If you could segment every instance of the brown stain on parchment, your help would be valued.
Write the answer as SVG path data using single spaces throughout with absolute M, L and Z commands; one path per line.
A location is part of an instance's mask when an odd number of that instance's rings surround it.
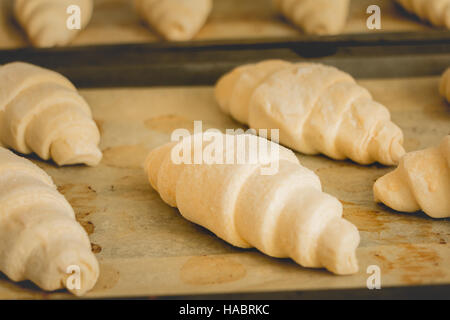
M 162 133 L 171 134 L 174 130 L 183 128 L 189 130 L 192 134 L 193 130 L 193 121 L 184 117 L 176 115 L 171 114 L 150 118 L 144 121 L 144 125 L 150 130 Z
M 151 187 L 145 175 L 133 176 L 127 175 L 117 180 L 115 184 L 110 186 L 110 191 L 122 198 L 138 201 L 148 201 L 150 196 Z
M 81 225 L 85 230 L 88 235 L 90 235 L 95 232 L 95 227 L 93 223 L 90 221 L 84 221 L 82 220 L 78 222 L 81 224 Z
M 344 209 L 343 217 L 351 222 L 357 227 L 359 231 L 375 232 L 379 232 L 385 230 L 386 228 L 385 224 L 382 220 L 378 219 L 379 211 L 365 209 L 355 206 L 346 207 Z
M 364 231 L 374 233 L 379 233 L 383 231 L 388 231 L 392 236 L 392 240 L 396 240 L 407 243 L 408 241 L 404 234 L 398 234 L 398 228 L 405 230 L 408 228 L 413 228 L 416 232 L 414 237 L 430 237 L 431 235 L 435 236 L 432 230 L 433 221 L 410 214 L 397 212 L 386 212 L 380 206 L 380 211 L 359 205 L 346 203 L 341 200 L 344 205 L 343 213 L 343 217 L 353 223 L 357 227 L 359 231 Z
M 111 265 L 109 264 L 100 263 L 100 275 L 98 280 L 94 288 L 93 287 L 93 291 L 101 291 L 108 290 L 114 287 L 118 282 L 120 278 L 120 272 Z
M 102 247 L 100 245 L 93 243 L 91 243 L 91 251 L 96 254 L 100 253 L 102 251 Z
M 194 285 L 207 285 L 227 283 L 237 281 L 245 277 L 246 273 L 245 267 L 241 264 L 229 258 L 223 257 L 200 256 L 191 258 L 181 267 L 180 274 L 181 280 L 186 283 Z
M 102 162 L 108 166 L 119 168 L 142 168 L 149 151 L 145 146 L 141 145 L 125 145 L 108 148 L 103 151 L 103 158 Z
M 89 236 L 95 231 L 95 226 L 92 222 L 88 220 L 89 216 L 96 210 L 96 207 L 92 205 L 97 196 L 97 192 L 90 186 L 86 184 L 65 184 L 58 187 L 58 191 L 64 195 L 67 200 L 73 208 L 76 216 L 76 219 L 85 230 Z
M 63 194 L 73 207 L 79 207 L 89 205 L 96 198 L 97 194 L 94 188 L 87 184 L 72 184 L 68 183 L 70 184 L 66 184 L 58 186 L 58 191 Z
M 381 253 L 374 254 L 381 264 L 380 268 L 386 272 L 392 272 L 394 271 L 399 274 L 403 282 L 407 284 L 419 284 L 426 283 L 444 276 L 446 274 L 441 270 L 442 264 L 442 258 L 432 249 L 424 246 L 409 244 L 399 244 L 392 258 L 391 256 L 387 257 Z

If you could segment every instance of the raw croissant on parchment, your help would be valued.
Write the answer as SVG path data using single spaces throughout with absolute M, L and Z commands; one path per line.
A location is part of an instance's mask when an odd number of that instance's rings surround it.
M 403 157 L 397 169 L 377 180 L 374 186 L 374 194 L 376 202 L 381 202 L 395 210 L 405 212 L 413 212 L 421 210 L 433 218 L 441 218 L 450 217 L 450 135 L 445 137 L 439 146 L 419 151 L 408 153 Z
M 397 0 L 398 3 L 406 10 L 411 13 L 416 15 L 423 20 L 429 21 L 434 25 L 440 27 L 445 27 L 450 29 L 450 0 Z
M 293 23 L 309 34 L 316 34 L 320 35 L 333 34 L 338 34 L 344 29 L 349 12 L 350 0 L 273 0 L 277 10 Z
M 85 28 L 91 18 L 93 11 L 93 0 L 14 0 L 14 9 L 15 17 L 26 32 L 32 44 L 37 47 L 46 47 L 63 46 L 69 44 L 81 30 L 72 30 L 67 27 L 67 22 L 71 15 L 67 8 L 73 5 L 77 5 L 80 9 L 81 29 Z
M 83 164 L 94 166 L 100 162 L 102 154 L 98 147 L 100 136 L 97 126 L 93 120 L 90 108 L 83 98 L 79 95 L 71 82 L 58 73 L 29 64 L 20 62 L 15 62 L 0 67 L 0 140 L 6 146 L 24 154 L 35 153 L 45 160 L 52 158 L 58 165 Z
M 322 153 L 334 159 L 342 159 L 349 158 L 360 164 L 369 164 L 376 161 L 386 165 L 395 165 L 404 153 L 402 132 L 390 119 L 390 113 L 387 108 L 373 100 L 369 92 L 357 84 L 351 76 L 333 67 L 318 64 L 306 63 L 294 64 L 278 60 L 268 60 L 260 63 L 241 66 L 224 76 L 218 81 L 215 91 L 216 98 L 222 110 L 230 114 L 237 120 L 255 129 L 280 129 L 280 143 L 305 154 L 315 154 Z
M 446 72 L 443 75 L 440 84 L 440 93 L 442 97 L 444 97 L 450 104 L 450 68 L 448 68 Z
M 91 289 L 96 283 L 99 273 L 98 263 L 91 249 L 89 238 L 80 224 L 76 221 L 73 209 L 63 196 L 58 192 L 50 177 L 42 170 L 31 162 L 14 154 L 10 151 L 0 147 L 0 271 L 7 275 L 11 280 L 16 281 L 30 280 L 43 289 L 51 291 L 66 287 L 74 294 L 81 295 Z M 78 283 L 69 278 L 76 269 L 67 269 L 73 266 L 78 269 L 80 278 L 79 289 L 72 287 Z
M 194 139 L 202 135 L 189 136 L 178 142 L 169 143 L 151 152 L 145 165 L 151 185 L 157 190 L 164 201 L 171 206 L 176 207 L 185 218 L 208 229 L 224 240 L 235 246 L 245 248 L 255 247 L 267 255 L 275 257 L 289 257 L 304 267 L 326 268 L 335 274 L 349 274 L 357 272 L 358 266 L 355 252 L 360 240 L 358 231 L 354 225 L 342 218 L 342 205 L 338 200 L 322 191 L 319 178 L 311 171 L 301 166 L 293 152 L 277 144 L 253 135 L 224 135 L 218 132 L 219 138 L 227 147 L 219 149 L 220 159 L 234 159 L 234 164 L 176 164 L 172 157 L 172 153 L 178 154 L 178 148 L 186 148 L 186 154 L 195 150 L 204 151 L 212 145 L 204 142 L 202 148 L 195 147 Z M 230 148 L 225 139 L 231 139 L 237 147 L 240 140 L 247 150 L 246 161 L 238 163 L 234 148 Z M 278 150 L 278 154 L 271 152 L 253 162 L 249 161 L 251 152 L 258 152 L 252 145 L 251 141 L 260 143 L 258 150 Z M 278 170 L 269 175 L 263 175 L 261 169 L 278 160 Z
M 204 25 L 212 9 L 212 0 L 134 0 L 136 9 L 141 17 L 145 21 L 160 34 L 168 40 L 177 41 L 186 41 L 192 39 Z

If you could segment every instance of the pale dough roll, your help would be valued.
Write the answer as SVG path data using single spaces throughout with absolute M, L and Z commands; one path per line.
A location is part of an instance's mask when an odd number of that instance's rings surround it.
M 135 6 L 138 13 L 141 17 L 144 20 L 161 35 L 168 40 L 177 41 L 186 41 L 192 39 L 204 25 L 212 9 L 212 0 L 134 0 Z
M 344 29 L 349 12 L 350 0 L 273 0 L 276 8 L 288 19 L 294 24 L 304 30 L 306 33 L 311 34 L 325 35 L 338 34 Z
M 58 165 L 83 164 L 94 166 L 100 162 L 102 155 L 98 147 L 100 139 L 100 134 L 92 116 L 90 108 L 86 102 L 77 92 L 74 86 L 64 77 L 52 71 L 28 64 L 19 62 L 15 62 L 0 67 L 0 82 L 4 84 L 0 89 L 0 139 L 4 145 L 25 154 L 34 152 L 45 160 L 52 158 Z
M 92 252 L 89 239 L 85 231 L 77 222 L 72 208 L 66 200 L 57 190 L 50 177 L 42 170 L 31 162 L 14 154 L 6 149 L 0 148 L 0 268 L 12 281 L 31 280 L 43 289 L 51 291 L 67 287 L 73 294 L 82 295 L 93 287 L 98 279 L 99 271 L 98 263 Z M 66 281 L 71 274 L 67 272 L 72 265 L 80 269 L 80 287 L 70 287 Z
M 348 158 L 360 164 L 369 164 L 376 161 L 388 165 L 396 164 L 405 151 L 403 147 L 403 133 L 391 120 L 388 109 L 375 101 L 367 90 L 357 84 L 351 76 L 333 67 L 310 63 L 301 63 L 295 64 L 278 60 L 269 60 L 258 63 L 241 66 L 223 76 L 216 84 L 215 95 L 221 109 L 239 121 L 255 129 L 280 129 L 280 143 L 305 154 L 315 154 L 322 153 L 332 158 L 341 160 Z
M 382 202 L 396 211 L 411 212 L 422 210 L 431 217 L 436 218 L 441 218 L 450 217 L 450 136 L 446 136 L 438 147 L 434 147 L 427 149 L 406 154 L 402 159 L 397 169 L 377 180 L 374 186 L 374 194 L 376 202 Z
M 14 0 L 14 11 L 16 18 L 26 32 L 32 44 L 37 47 L 45 47 L 64 46 L 70 43 L 81 30 L 72 30 L 67 27 L 67 22 L 71 15 L 67 11 L 70 6 L 75 5 L 80 8 L 81 29 L 85 28 L 91 18 L 93 11 L 93 0 Z
M 436 26 L 441 27 L 445 27 L 450 30 L 450 0 L 397 0 L 397 2 L 409 12 L 414 14 L 423 20 L 425 20 Z
M 179 142 L 169 143 L 151 152 L 145 166 L 151 185 L 157 190 L 164 201 L 170 205 L 178 208 L 183 217 L 208 229 L 224 240 L 236 246 L 244 248 L 255 247 L 267 255 L 278 257 L 290 257 L 302 266 L 318 268 L 324 267 L 336 274 L 349 274 L 357 272 L 358 266 L 355 252 L 359 242 L 359 233 L 355 226 L 342 218 L 342 205 L 338 200 L 322 192 L 319 178 L 311 171 L 301 166 L 293 152 L 267 140 L 253 135 L 230 136 L 218 133 L 217 140 L 223 142 L 215 152 L 223 162 L 205 163 L 179 162 L 173 157 L 179 153 L 193 155 L 195 149 L 204 152 L 216 143 L 212 141 L 205 142 L 200 146 L 195 142 L 201 135 L 189 136 Z M 237 156 L 234 148 L 227 144 L 227 138 L 234 142 L 234 146 L 238 145 L 238 139 L 245 142 L 245 150 L 249 154 L 258 152 L 251 142 L 256 142 L 268 150 L 278 150 L 277 156 L 270 154 L 265 157 L 259 157 L 257 161 L 236 162 Z M 278 170 L 268 175 L 262 174 L 261 168 L 275 163 L 279 165 Z M 235 159 L 233 163 L 225 162 L 225 159 Z

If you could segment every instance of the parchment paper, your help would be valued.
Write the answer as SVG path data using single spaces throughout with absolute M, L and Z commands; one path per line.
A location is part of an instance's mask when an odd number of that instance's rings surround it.
M 373 202 L 372 186 L 376 179 L 394 168 L 377 165 L 362 166 L 346 161 L 334 161 L 322 156 L 299 156 L 300 162 L 318 174 L 326 191 L 341 200 L 344 205 L 344 216 L 358 227 L 361 237 L 361 244 L 357 251 L 361 272 L 351 276 L 336 276 L 324 270 L 305 269 L 286 259 L 269 258 L 255 250 L 243 250 L 232 247 L 204 229 L 183 219 L 176 209 L 168 207 L 150 186 L 141 167 L 142 161 L 151 149 L 169 141 L 172 130 L 183 127 L 192 129 L 192 120 L 203 120 L 204 129 L 211 127 L 222 129 L 241 127 L 222 113 L 214 100 L 212 87 L 164 88 L 89 89 L 80 91 L 91 106 L 102 135 L 101 147 L 105 156 L 100 166 L 93 168 L 78 166 L 58 168 L 51 163 L 29 158 L 49 173 L 75 210 L 79 221 L 89 233 L 93 249 L 101 263 L 101 275 L 97 285 L 86 297 L 127 297 L 205 293 L 248 292 L 344 288 L 365 288 L 368 275 L 365 271 L 370 264 L 380 266 L 382 286 L 403 286 L 425 284 L 450 284 L 450 219 L 434 220 L 421 213 L 408 214 L 395 212 Z M 359 83 L 369 89 L 376 99 L 391 109 L 393 120 L 404 130 L 406 150 L 411 151 L 437 144 L 443 136 L 450 133 L 450 106 L 438 96 L 438 78 L 411 78 L 413 79 L 363 80 Z M 65 292 L 46 294 L 28 282 L 13 283 L 0 274 L 0 298 L 73 298 Z

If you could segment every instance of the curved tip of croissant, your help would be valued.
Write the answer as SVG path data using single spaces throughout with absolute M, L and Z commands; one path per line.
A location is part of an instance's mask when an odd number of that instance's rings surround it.
M 40 48 L 48 48 L 67 45 L 76 35 L 80 31 L 76 30 L 71 30 L 63 28 L 56 28 L 52 25 L 45 25 L 43 27 L 28 31 L 29 39 L 33 46 Z
M 319 254 L 319 258 L 324 267 L 335 274 L 340 275 L 349 275 L 358 272 L 359 268 L 356 256 L 356 250 L 360 242 L 360 236 L 357 228 L 350 222 L 342 218 L 335 218 L 327 225 L 326 229 L 322 234 L 318 250 Z
M 162 33 L 167 40 L 174 41 L 187 41 L 191 40 L 194 36 L 186 27 L 179 22 L 178 21 L 174 21 L 174 22 L 167 26 Z
M 400 128 L 390 121 L 386 122 L 380 123 L 378 127 L 374 136 L 369 145 L 369 151 L 371 155 L 372 159 L 384 165 L 390 166 L 398 164 L 401 159 L 405 154 L 405 150 L 403 146 L 403 134 Z
M 69 165 L 81 164 L 85 164 L 89 166 L 97 166 L 100 162 L 102 158 L 102 153 L 96 143 L 82 139 L 78 139 L 70 137 L 65 137 L 54 141 L 51 146 L 50 151 L 52 159 L 60 166 Z
M 399 167 L 393 171 L 379 178 L 375 183 L 373 187 L 374 198 L 375 202 L 382 203 L 395 210 L 405 212 L 412 212 L 420 210 L 420 207 L 415 199 L 405 178 L 402 173 L 402 162 Z
M 390 158 L 392 159 L 392 163 L 394 164 L 398 164 L 403 156 L 404 156 L 406 152 L 403 146 L 401 141 L 399 139 L 395 139 L 392 143 L 390 149 Z

